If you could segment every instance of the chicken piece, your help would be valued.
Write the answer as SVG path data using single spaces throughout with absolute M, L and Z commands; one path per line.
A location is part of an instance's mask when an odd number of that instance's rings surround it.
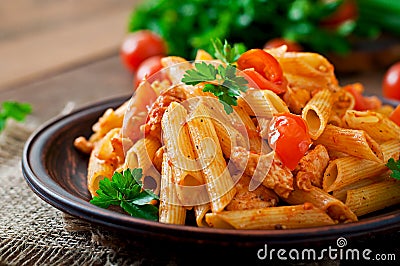
M 286 198 L 293 189 L 293 175 L 289 168 L 283 165 L 283 164 L 276 155 L 272 157 L 270 154 L 260 154 L 251 152 L 243 147 L 234 147 L 231 155 L 231 159 L 235 165 L 240 170 L 244 170 L 245 174 L 260 182 L 266 187 L 272 189 L 280 196 Z
M 322 187 L 322 181 L 324 172 L 330 160 L 328 152 L 326 148 L 322 145 L 317 145 L 314 149 L 309 151 L 300 161 L 297 169 L 296 179 L 296 183 L 299 188 L 307 191 L 313 187 L 311 186 L 316 186 L 320 188 Z
M 144 128 L 145 135 L 149 134 L 154 137 L 161 141 L 161 120 L 163 116 L 165 111 L 172 102 L 181 102 L 187 99 L 186 91 L 183 87 L 178 86 L 162 92 L 155 102 L 153 104 L 150 110 L 145 123 Z
M 246 175 L 243 175 L 238 182 L 235 187 L 237 192 L 230 203 L 225 208 L 230 211 L 233 210 L 244 210 L 270 207 L 277 206 L 279 199 L 275 192 L 263 186 L 260 186 L 256 189 L 252 191 L 249 191 L 250 177 Z

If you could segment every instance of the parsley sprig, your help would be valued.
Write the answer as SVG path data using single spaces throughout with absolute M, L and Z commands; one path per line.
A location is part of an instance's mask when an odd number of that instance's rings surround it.
M 224 44 L 223 45 L 221 40 L 217 38 L 217 39 L 212 40 L 212 44 L 215 50 L 214 55 L 217 59 L 220 59 L 223 63 L 228 64 L 230 64 L 236 62 L 240 56 L 240 55 L 246 51 L 246 47 L 241 43 L 235 43 L 232 48 L 232 46 L 225 40 Z
M 98 195 L 93 198 L 90 203 L 103 208 L 107 208 L 111 205 L 121 206 L 121 208 L 132 216 L 146 219 L 156 221 L 158 220 L 158 207 L 149 203 L 153 200 L 157 200 L 158 196 L 151 191 L 143 188 L 143 185 L 141 180 L 142 176 L 142 169 L 136 168 L 132 170 L 128 169 L 122 172 L 114 172 L 112 179 L 105 178 L 99 182 L 99 190 L 96 191 Z
M 204 92 L 210 92 L 217 96 L 220 102 L 222 103 L 227 114 L 230 114 L 233 110 L 232 106 L 237 106 L 237 98 L 241 93 L 247 90 L 246 84 L 248 83 L 244 77 L 236 75 L 237 68 L 229 64 L 225 67 L 222 65 L 215 66 L 210 63 L 203 62 L 194 64 L 194 69 L 187 70 L 181 81 L 188 85 L 195 85 L 204 82 L 208 82 L 203 89 Z
M 398 180 L 400 180 L 400 160 L 395 161 L 393 158 L 390 158 L 387 163 L 386 166 L 392 171 L 390 176 Z
M 194 69 L 187 70 L 181 81 L 188 85 L 196 85 L 203 82 L 207 83 L 202 90 L 205 92 L 210 92 L 217 96 L 220 102 L 222 103 L 227 114 L 230 114 L 233 110 L 232 106 L 237 106 L 237 97 L 239 97 L 241 93 L 246 91 L 248 82 L 244 77 L 237 75 L 237 69 L 233 64 L 245 50 L 244 44 L 235 44 L 232 46 L 225 40 L 224 44 L 218 39 L 212 40 L 215 52 L 214 54 L 216 58 L 221 60 L 226 66 L 222 65 L 215 66 L 215 65 L 204 62 L 194 64 Z
M 5 128 L 7 119 L 13 119 L 19 122 L 20 122 L 24 121 L 26 116 L 32 112 L 32 108 L 30 104 L 26 103 L 22 103 L 14 101 L 4 101 L 1 106 L 0 113 L 0 132 L 4 130 Z

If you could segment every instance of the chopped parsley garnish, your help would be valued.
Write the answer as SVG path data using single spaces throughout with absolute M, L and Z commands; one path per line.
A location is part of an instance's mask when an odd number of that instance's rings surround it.
M 392 171 L 390 176 L 398 180 L 400 180 L 400 160 L 395 161 L 393 158 L 390 158 L 387 163 L 386 166 Z
M 96 191 L 98 195 L 93 197 L 90 203 L 103 208 L 107 208 L 111 205 L 121 206 L 120 207 L 132 216 L 149 220 L 158 221 L 158 207 L 150 203 L 153 200 L 158 200 L 158 196 L 151 191 L 143 188 L 143 185 L 141 180 L 142 176 L 142 169 L 136 168 L 132 170 L 128 169 L 123 171 L 122 173 L 118 172 L 114 172 L 112 179 L 105 178 L 99 182 L 99 190 Z
M 21 103 L 14 101 L 4 101 L 2 104 L 0 111 L 0 132 L 4 130 L 6 125 L 6 121 L 10 118 L 20 122 L 24 121 L 26 116 L 32 112 L 32 108 L 30 104 L 26 103 Z
M 203 89 L 204 92 L 210 92 L 217 96 L 220 102 L 222 103 L 227 114 L 230 114 L 233 110 L 232 106 L 237 106 L 237 98 L 241 93 L 247 90 L 246 84 L 248 83 L 244 77 L 236 75 L 237 68 L 229 64 L 225 67 L 222 65 L 215 66 L 202 61 L 201 63 L 195 63 L 194 69 L 187 70 L 181 81 L 188 85 L 195 85 L 204 82 L 208 82 Z

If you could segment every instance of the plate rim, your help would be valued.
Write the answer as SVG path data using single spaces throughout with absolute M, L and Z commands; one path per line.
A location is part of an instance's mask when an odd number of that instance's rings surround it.
M 184 242 L 197 243 L 237 244 L 246 246 L 264 243 L 283 244 L 298 244 L 308 240 L 318 242 L 335 239 L 340 236 L 357 237 L 394 230 L 400 228 L 400 209 L 374 217 L 365 218 L 353 223 L 306 228 L 278 230 L 253 230 L 205 228 L 193 226 L 165 224 L 133 217 L 110 210 L 100 208 L 69 192 L 57 184 L 46 170 L 42 160 L 39 167 L 33 166 L 30 162 L 33 149 L 36 153 L 40 147 L 35 141 L 48 135 L 62 125 L 67 124 L 83 114 L 89 115 L 98 112 L 105 111 L 106 107 L 118 106 L 129 96 L 119 96 L 82 107 L 68 114 L 53 118 L 44 123 L 32 133 L 24 145 L 21 163 L 23 176 L 32 191 L 44 201 L 61 211 L 95 224 L 122 232 L 137 234 L 145 234 L 151 237 L 173 239 Z M 51 180 L 50 183 L 45 183 L 46 179 Z

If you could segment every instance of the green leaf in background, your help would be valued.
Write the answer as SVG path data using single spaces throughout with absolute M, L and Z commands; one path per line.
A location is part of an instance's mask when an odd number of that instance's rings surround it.
M 22 103 L 14 101 L 4 101 L 1 106 L 0 113 L 0 132 L 4 130 L 5 128 L 7 119 L 13 119 L 19 122 L 21 122 L 25 120 L 26 116 L 32 112 L 32 108 L 30 104 L 26 103 Z
M 208 40 L 218 38 L 222 40 L 227 39 L 235 43 L 242 43 L 248 48 L 262 48 L 265 43 L 272 38 L 283 37 L 299 43 L 307 50 L 323 53 L 332 52 L 343 54 L 349 52 L 352 48 L 348 37 L 355 36 L 366 38 L 376 38 L 381 32 L 386 32 L 400 36 L 400 0 L 354 0 L 358 8 L 358 16 L 335 29 L 330 29 L 322 26 L 321 22 L 328 16 L 335 12 L 344 0 L 323 1 L 319 0 L 249 0 L 240 1 L 220 0 L 189 0 L 185 1 L 177 0 L 147 0 L 136 6 L 129 18 L 128 31 L 134 31 L 142 29 L 150 29 L 162 36 L 167 41 L 169 48 L 169 54 L 180 56 L 187 58 L 193 58 L 198 48 L 212 52 L 213 46 Z

